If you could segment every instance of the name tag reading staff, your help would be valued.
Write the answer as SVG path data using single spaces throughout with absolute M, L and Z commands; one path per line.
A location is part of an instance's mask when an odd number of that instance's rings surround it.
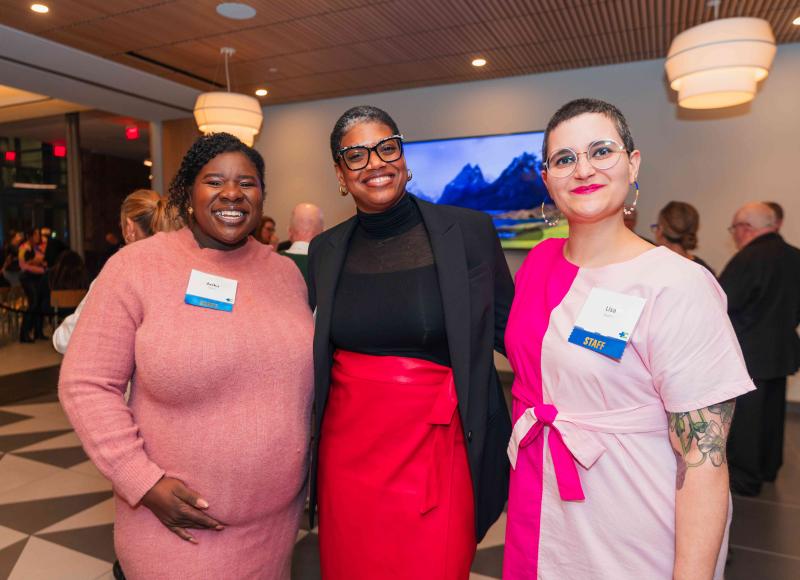
M 636 296 L 632 296 L 599 288 L 593 288 L 579 314 L 574 327 L 568 339 L 569 342 L 618 360 L 622 357 L 625 348 L 644 308 L 647 299 Z
M 192 269 L 185 297 L 185 303 L 194 306 L 230 312 L 233 308 L 235 301 L 238 281 L 198 271 Z

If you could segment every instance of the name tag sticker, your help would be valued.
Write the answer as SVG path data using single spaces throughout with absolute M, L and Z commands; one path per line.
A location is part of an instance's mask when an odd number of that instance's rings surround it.
M 193 269 L 190 276 L 185 297 L 185 303 L 190 305 L 230 312 L 234 307 L 238 281 L 198 271 Z
M 640 317 L 646 302 L 644 298 L 619 293 L 599 288 L 593 288 L 579 314 L 574 327 L 568 339 L 569 342 L 617 360 L 621 359 L 623 352 Z

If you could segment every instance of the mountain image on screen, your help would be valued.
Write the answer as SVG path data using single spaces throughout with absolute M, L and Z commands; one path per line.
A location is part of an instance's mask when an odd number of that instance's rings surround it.
M 539 161 L 535 155 L 525 152 L 512 160 L 495 181 L 487 182 L 479 164 L 466 164 L 461 170 L 444 188 L 436 203 L 460 206 L 483 211 L 502 211 L 526 209 L 538 207 L 544 201 L 548 201 L 547 192 L 539 174 Z M 423 192 L 411 190 L 417 195 L 425 199 L 432 199 Z

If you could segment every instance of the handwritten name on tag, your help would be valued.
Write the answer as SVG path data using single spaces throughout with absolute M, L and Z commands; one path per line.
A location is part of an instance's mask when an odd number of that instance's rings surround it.
M 185 303 L 190 305 L 229 312 L 233 310 L 235 302 L 238 281 L 202 272 L 192 269 L 185 297 Z
M 621 358 L 644 308 L 647 299 L 593 287 L 579 314 L 569 338 L 568 342 L 594 351 L 617 360 Z

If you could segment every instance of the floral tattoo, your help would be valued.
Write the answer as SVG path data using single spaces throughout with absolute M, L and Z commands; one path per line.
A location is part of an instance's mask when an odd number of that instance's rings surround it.
M 735 401 L 731 400 L 688 412 L 669 413 L 669 429 L 678 466 L 676 481 L 676 489 L 682 489 L 687 470 L 710 461 L 713 466 L 718 467 L 726 462 L 726 447 L 727 437 L 733 416 Z M 674 446 L 677 439 L 679 447 Z

